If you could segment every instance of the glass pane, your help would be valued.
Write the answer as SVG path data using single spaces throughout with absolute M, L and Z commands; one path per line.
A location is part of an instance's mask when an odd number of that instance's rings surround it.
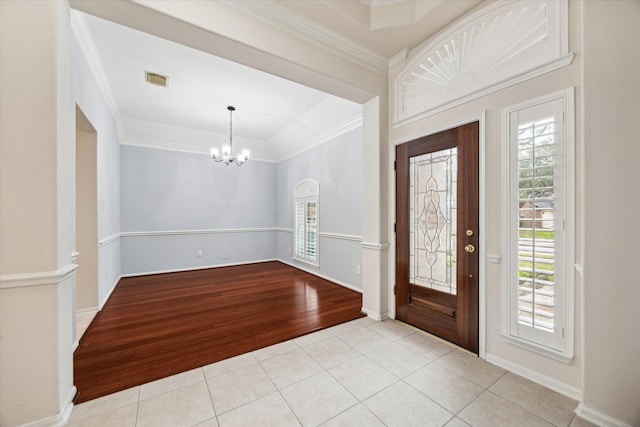
M 522 324 L 541 330 L 554 331 L 554 275 L 555 253 L 554 158 L 554 135 L 555 125 L 552 116 L 532 123 L 519 126 L 518 155 L 518 204 L 519 237 L 518 242 L 518 321 Z
M 305 257 L 305 235 L 304 218 L 305 220 L 304 210 L 305 202 L 295 202 L 295 232 L 294 236 L 295 240 L 294 246 L 295 250 L 295 255 L 299 257 Z
M 410 281 L 415 284 L 456 295 L 456 239 L 457 195 L 456 191 L 457 169 L 457 147 L 410 158 Z

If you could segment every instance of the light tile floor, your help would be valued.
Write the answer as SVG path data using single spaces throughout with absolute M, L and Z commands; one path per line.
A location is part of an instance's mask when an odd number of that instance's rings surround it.
M 81 312 L 76 314 L 76 333 L 78 340 L 80 339 L 86 330 L 97 313 L 97 311 L 91 311 L 89 312 Z
M 577 402 L 482 360 L 446 342 L 392 319 L 380 323 L 362 318 L 335 327 L 84 403 L 74 407 L 68 426 L 197 426 L 201 427 L 254 426 L 440 426 L 453 427 L 476 426 L 593 426 L 586 421 L 575 417 L 573 412 Z

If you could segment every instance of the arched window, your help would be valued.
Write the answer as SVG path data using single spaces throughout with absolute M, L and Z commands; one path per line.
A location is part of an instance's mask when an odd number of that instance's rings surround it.
M 319 232 L 319 183 L 313 180 L 302 180 L 294 189 L 294 259 L 317 267 L 319 266 L 318 245 L 319 240 L 318 236 Z

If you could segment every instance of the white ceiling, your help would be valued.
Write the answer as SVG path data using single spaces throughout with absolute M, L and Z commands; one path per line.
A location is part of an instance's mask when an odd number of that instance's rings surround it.
M 319 135 L 330 134 L 340 128 L 352 128 L 361 113 L 360 105 L 234 62 L 74 10 L 75 23 L 80 22 L 85 31 L 76 31 L 84 48 L 93 50 L 94 66 L 100 70 L 112 105 L 119 118 L 123 141 L 165 139 L 174 148 L 183 144 L 204 153 L 208 145 L 220 145 L 229 129 L 228 105 L 235 105 L 233 133 L 235 142 L 252 149 L 253 157 L 268 160 L 279 160 L 317 141 Z M 283 0 L 258 1 L 226 2 L 243 13 L 270 17 L 272 25 L 285 25 L 292 20 L 336 35 L 343 44 L 351 44 L 381 65 L 379 69 L 384 70 L 386 61 L 405 47 L 414 47 L 478 4 L 482 0 L 325 0 L 305 1 Z M 169 87 L 162 88 L 145 82 L 145 70 L 169 76 Z
M 251 8 L 263 7 L 281 8 L 297 15 L 297 19 L 307 19 L 310 25 L 317 25 L 325 30 L 339 35 L 385 59 L 389 59 L 405 48 L 412 49 L 440 31 L 455 20 L 472 10 L 485 0 L 314 0 L 310 1 L 290 0 L 244 0 L 232 3 L 238 7 Z
M 308 128 L 304 118 L 330 103 L 345 115 L 323 124 L 327 129 L 308 129 L 307 139 L 360 115 L 360 105 L 236 63 L 90 15 L 81 14 L 88 28 L 120 117 L 125 122 L 144 121 L 184 128 L 227 134 L 229 130 L 229 105 L 235 106 L 233 132 L 234 138 L 255 140 L 277 145 L 272 139 L 294 127 Z M 167 89 L 145 82 L 145 70 L 169 76 L 169 83 Z M 194 141 L 184 141 L 185 145 L 194 145 Z

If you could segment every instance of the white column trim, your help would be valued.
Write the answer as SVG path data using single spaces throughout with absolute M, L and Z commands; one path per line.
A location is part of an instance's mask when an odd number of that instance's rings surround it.
M 389 249 L 390 245 L 388 242 L 383 242 L 379 243 L 375 242 L 366 242 L 362 241 L 361 244 L 362 248 L 371 250 L 382 251 Z
M 74 274 L 75 270 L 79 267 L 76 263 L 71 263 L 66 266 L 54 271 L 49 271 L 30 273 L 0 275 L 0 289 L 4 289 L 34 286 L 58 284 Z

